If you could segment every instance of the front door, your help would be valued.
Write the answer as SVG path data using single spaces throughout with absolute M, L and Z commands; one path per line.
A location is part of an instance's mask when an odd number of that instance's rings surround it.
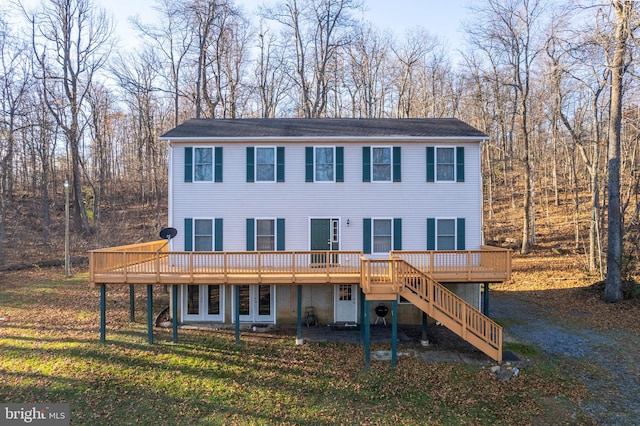
M 311 219 L 310 234 L 310 250 L 315 251 L 324 251 L 339 250 L 339 219 L 335 218 L 323 219 L 325 218 L 316 218 Z M 323 264 L 327 262 L 326 255 L 324 254 L 315 254 L 311 256 L 311 263 Z M 332 263 L 336 261 L 336 259 L 332 259 Z
M 182 321 L 223 321 L 224 316 L 223 307 L 223 295 L 224 287 L 220 285 L 189 285 L 183 286 Z
M 335 307 L 334 312 L 335 322 L 339 323 L 346 322 L 357 322 L 357 297 L 358 285 L 341 284 L 335 286 Z
M 275 302 L 275 290 L 273 286 L 269 285 L 239 285 L 240 299 L 240 309 L 239 316 L 241 322 L 274 322 Z M 235 320 L 235 312 L 234 317 Z

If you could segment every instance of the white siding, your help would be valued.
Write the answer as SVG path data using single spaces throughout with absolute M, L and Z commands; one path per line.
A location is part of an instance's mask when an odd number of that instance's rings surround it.
M 376 143 L 368 144 L 348 142 L 342 143 L 268 143 L 263 146 L 285 146 L 285 183 L 265 182 L 246 183 L 246 147 L 260 144 L 220 143 L 207 142 L 206 146 L 223 146 L 223 183 L 184 182 L 184 146 L 197 146 L 197 143 L 171 143 L 169 225 L 179 229 L 178 235 L 172 242 L 172 250 L 184 250 L 184 218 L 203 217 L 224 219 L 224 251 L 244 251 L 246 247 L 245 224 L 247 218 L 286 218 L 286 250 L 309 250 L 309 221 L 311 217 L 341 219 L 341 250 L 362 250 L 363 230 L 363 218 L 402 218 L 402 245 L 404 250 L 426 250 L 426 221 L 427 217 L 466 218 L 466 249 L 478 249 L 481 244 L 481 204 L 480 147 L 479 142 L 430 141 L 410 143 Z M 305 183 L 305 146 L 344 146 L 344 183 Z M 362 182 L 362 148 L 364 146 L 402 146 L 402 182 Z M 465 182 L 426 182 L 426 146 L 465 146 Z

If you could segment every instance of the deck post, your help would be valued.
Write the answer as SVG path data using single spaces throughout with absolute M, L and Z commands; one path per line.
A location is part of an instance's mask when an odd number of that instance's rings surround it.
M 135 322 L 135 292 L 134 285 L 130 283 L 129 287 L 130 309 L 130 322 Z
M 105 343 L 106 339 L 106 284 L 101 284 L 100 287 L 100 341 Z
M 398 337 L 397 328 L 397 307 L 398 303 L 396 298 L 392 302 L 392 356 L 391 363 L 394 368 L 397 364 L 397 341 Z
M 171 313 L 172 321 L 173 343 L 176 344 L 178 343 L 178 319 L 177 315 L 178 301 L 177 303 L 178 295 L 178 285 L 174 284 L 172 286 L 172 311 Z
M 363 323 L 364 329 L 364 339 L 365 361 L 365 366 L 368 367 L 370 366 L 370 361 L 371 357 L 370 350 L 370 322 L 369 318 L 370 302 L 365 299 L 364 304 L 364 319 Z
M 235 340 L 236 344 L 240 342 L 240 289 L 239 285 L 235 285 L 234 290 L 235 295 L 234 299 L 235 309 L 234 315 L 235 313 Z
M 428 317 L 426 313 L 422 311 L 422 330 L 421 345 L 423 346 L 427 346 L 429 345 L 428 334 Z
M 483 314 L 488 317 L 489 317 L 489 283 L 485 281 L 484 286 L 484 299 Z
M 298 284 L 297 289 L 297 332 L 296 345 L 303 345 L 302 330 L 302 286 Z
M 153 285 L 149 284 L 147 286 L 147 308 L 148 330 L 148 343 L 153 345 Z
M 364 306 L 365 296 L 361 286 L 360 288 L 359 286 L 359 292 L 360 298 L 359 302 L 360 308 L 360 336 L 361 342 L 364 342 L 365 337 L 364 336 L 364 313 L 365 311 Z

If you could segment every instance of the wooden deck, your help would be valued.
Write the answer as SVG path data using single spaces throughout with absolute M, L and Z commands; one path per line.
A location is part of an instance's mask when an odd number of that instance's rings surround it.
M 282 285 L 361 284 L 363 271 L 369 276 L 376 277 L 378 281 L 389 281 L 392 274 L 392 263 L 387 259 L 368 259 L 359 251 L 250 252 L 168 252 L 163 240 L 154 242 L 96 250 L 89 252 L 91 285 L 110 284 L 265 284 Z M 503 282 L 511 278 L 511 252 L 484 246 L 481 250 L 459 251 L 399 251 L 390 253 L 390 259 L 400 258 L 441 283 L 454 282 L 458 283 Z

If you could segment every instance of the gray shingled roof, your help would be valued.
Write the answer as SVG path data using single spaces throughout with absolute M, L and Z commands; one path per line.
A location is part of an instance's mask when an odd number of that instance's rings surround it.
M 203 138 L 245 138 L 268 137 L 421 137 L 440 137 L 487 138 L 485 134 L 456 118 L 429 119 L 316 119 L 273 118 L 275 119 L 191 119 L 162 135 L 160 139 Z

